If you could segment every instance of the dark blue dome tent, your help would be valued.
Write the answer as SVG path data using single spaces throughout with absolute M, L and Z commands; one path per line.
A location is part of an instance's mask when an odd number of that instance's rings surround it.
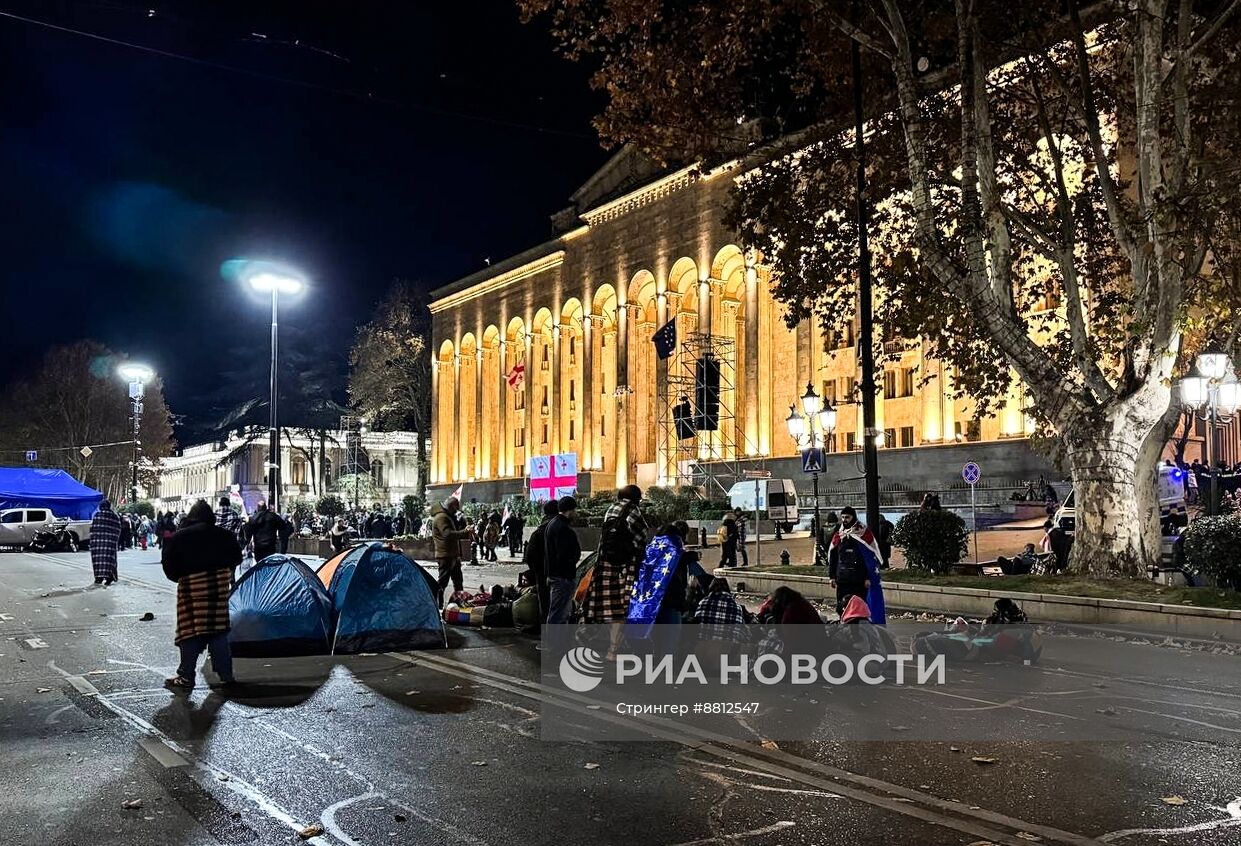
M 332 651 L 335 655 L 437 647 L 444 647 L 446 642 L 434 584 L 428 573 L 400 552 L 389 549 L 379 542 L 356 546 L 326 561 L 318 570 L 318 578 L 331 594 L 334 611 L 335 635 Z
M 56 516 L 77 520 L 88 520 L 92 518 L 104 496 L 102 492 L 86 486 L 63 470 L 51 469 L 0 467 L 0 510 L 15 508 L 47 508 Z
M 329 654 L 332 634 L 332 601 L 313 570 L 298 558 L 272 554 L 247 570 L 235 585 L 228 605 L 231 621 L 230 644 L 233 654 L 242 657 L 276 657 Z

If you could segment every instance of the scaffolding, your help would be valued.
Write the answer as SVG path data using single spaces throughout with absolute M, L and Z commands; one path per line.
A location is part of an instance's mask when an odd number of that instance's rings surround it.
M 658 446 L 660 483 L 668 487 L 693 487 L 701 489 L 708 496 L 727 494 L 733 483 L 743 477 L 740 458 L 742 451 L 737 442 L 736 410 L 737 406 L 735 344 L 733 338 L 695 332 L 687 335 L 679 346 L 676 357 L 669 360 L 668 373 L 660 386 Z M 699 368 L 713 359 L 719 367 L 718 391 L 699 380 Z

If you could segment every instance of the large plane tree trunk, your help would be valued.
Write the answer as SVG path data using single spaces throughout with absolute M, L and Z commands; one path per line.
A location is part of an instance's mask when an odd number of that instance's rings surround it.
M 1137 577 L 1145 575 L 1149 565 L 1158 561 L 1160 553 L 1155 478 L 1157 463 L 1167 433 L 1163 421 L 1170 399 L 1170 390 L 1159 386 L 1100 409 L 1080 420 L 1066 440 L 1075 493 L 1076 527 L 1071 563 L 1073 570 L 1094 576 L 1118 575 Z

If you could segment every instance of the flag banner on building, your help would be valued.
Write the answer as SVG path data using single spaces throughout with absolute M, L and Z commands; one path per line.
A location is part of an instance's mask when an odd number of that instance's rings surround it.
M 511 390 L 517 391 L 521 390 L 524 385 L 525 375 L 525 366 L 524 362 L 519 362 L 510 369 L 506 376 L 506 381 Z
M 671 357 L 674 353 L 677 341 L 676 318 L 674 317 L 655 333 L 652 339 L 655 345 L 658 358 L 662 360 Z
M 577 489 L 577 453 L 564 453 L 550 456 L 534 456 L 528 459 L 529 496 L 532 502 L 544 502 L 575 494 Z
M 456 500 L 461 501 L 463 494 L 464 482 L 455 489 L 451 495 L 451 498 L 458 499 Z

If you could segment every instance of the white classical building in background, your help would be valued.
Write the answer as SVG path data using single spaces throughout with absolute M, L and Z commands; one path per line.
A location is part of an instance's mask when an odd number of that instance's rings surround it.
M 363 505 L 399 503 L 404 496 L 420 491 L 416 432 L 365 432 L 329 431 L 310 437 L 301 430 L 286 429 L 282 438 L 281 465 L 283 472 L 281 507 L 297 499 L 314 500 L 329 492 L 342 475 L 361 473 L 371 476 L 374 492 L 370 498 L 363 496 Z M 239 493 L 249 512 L 257 501 L 267 498 L 268 487 L 266 467 L 267 445 L 266 429 L 250 433 L 236 430 L 225 440 L 188 446 L 161 460 L 159 482 L 150 497 L 159 510 L 185 511 L 199 498 L 212 502 L 235 491 Z M 348 504 L 353 498 L 349 489 L 337 492 Z

